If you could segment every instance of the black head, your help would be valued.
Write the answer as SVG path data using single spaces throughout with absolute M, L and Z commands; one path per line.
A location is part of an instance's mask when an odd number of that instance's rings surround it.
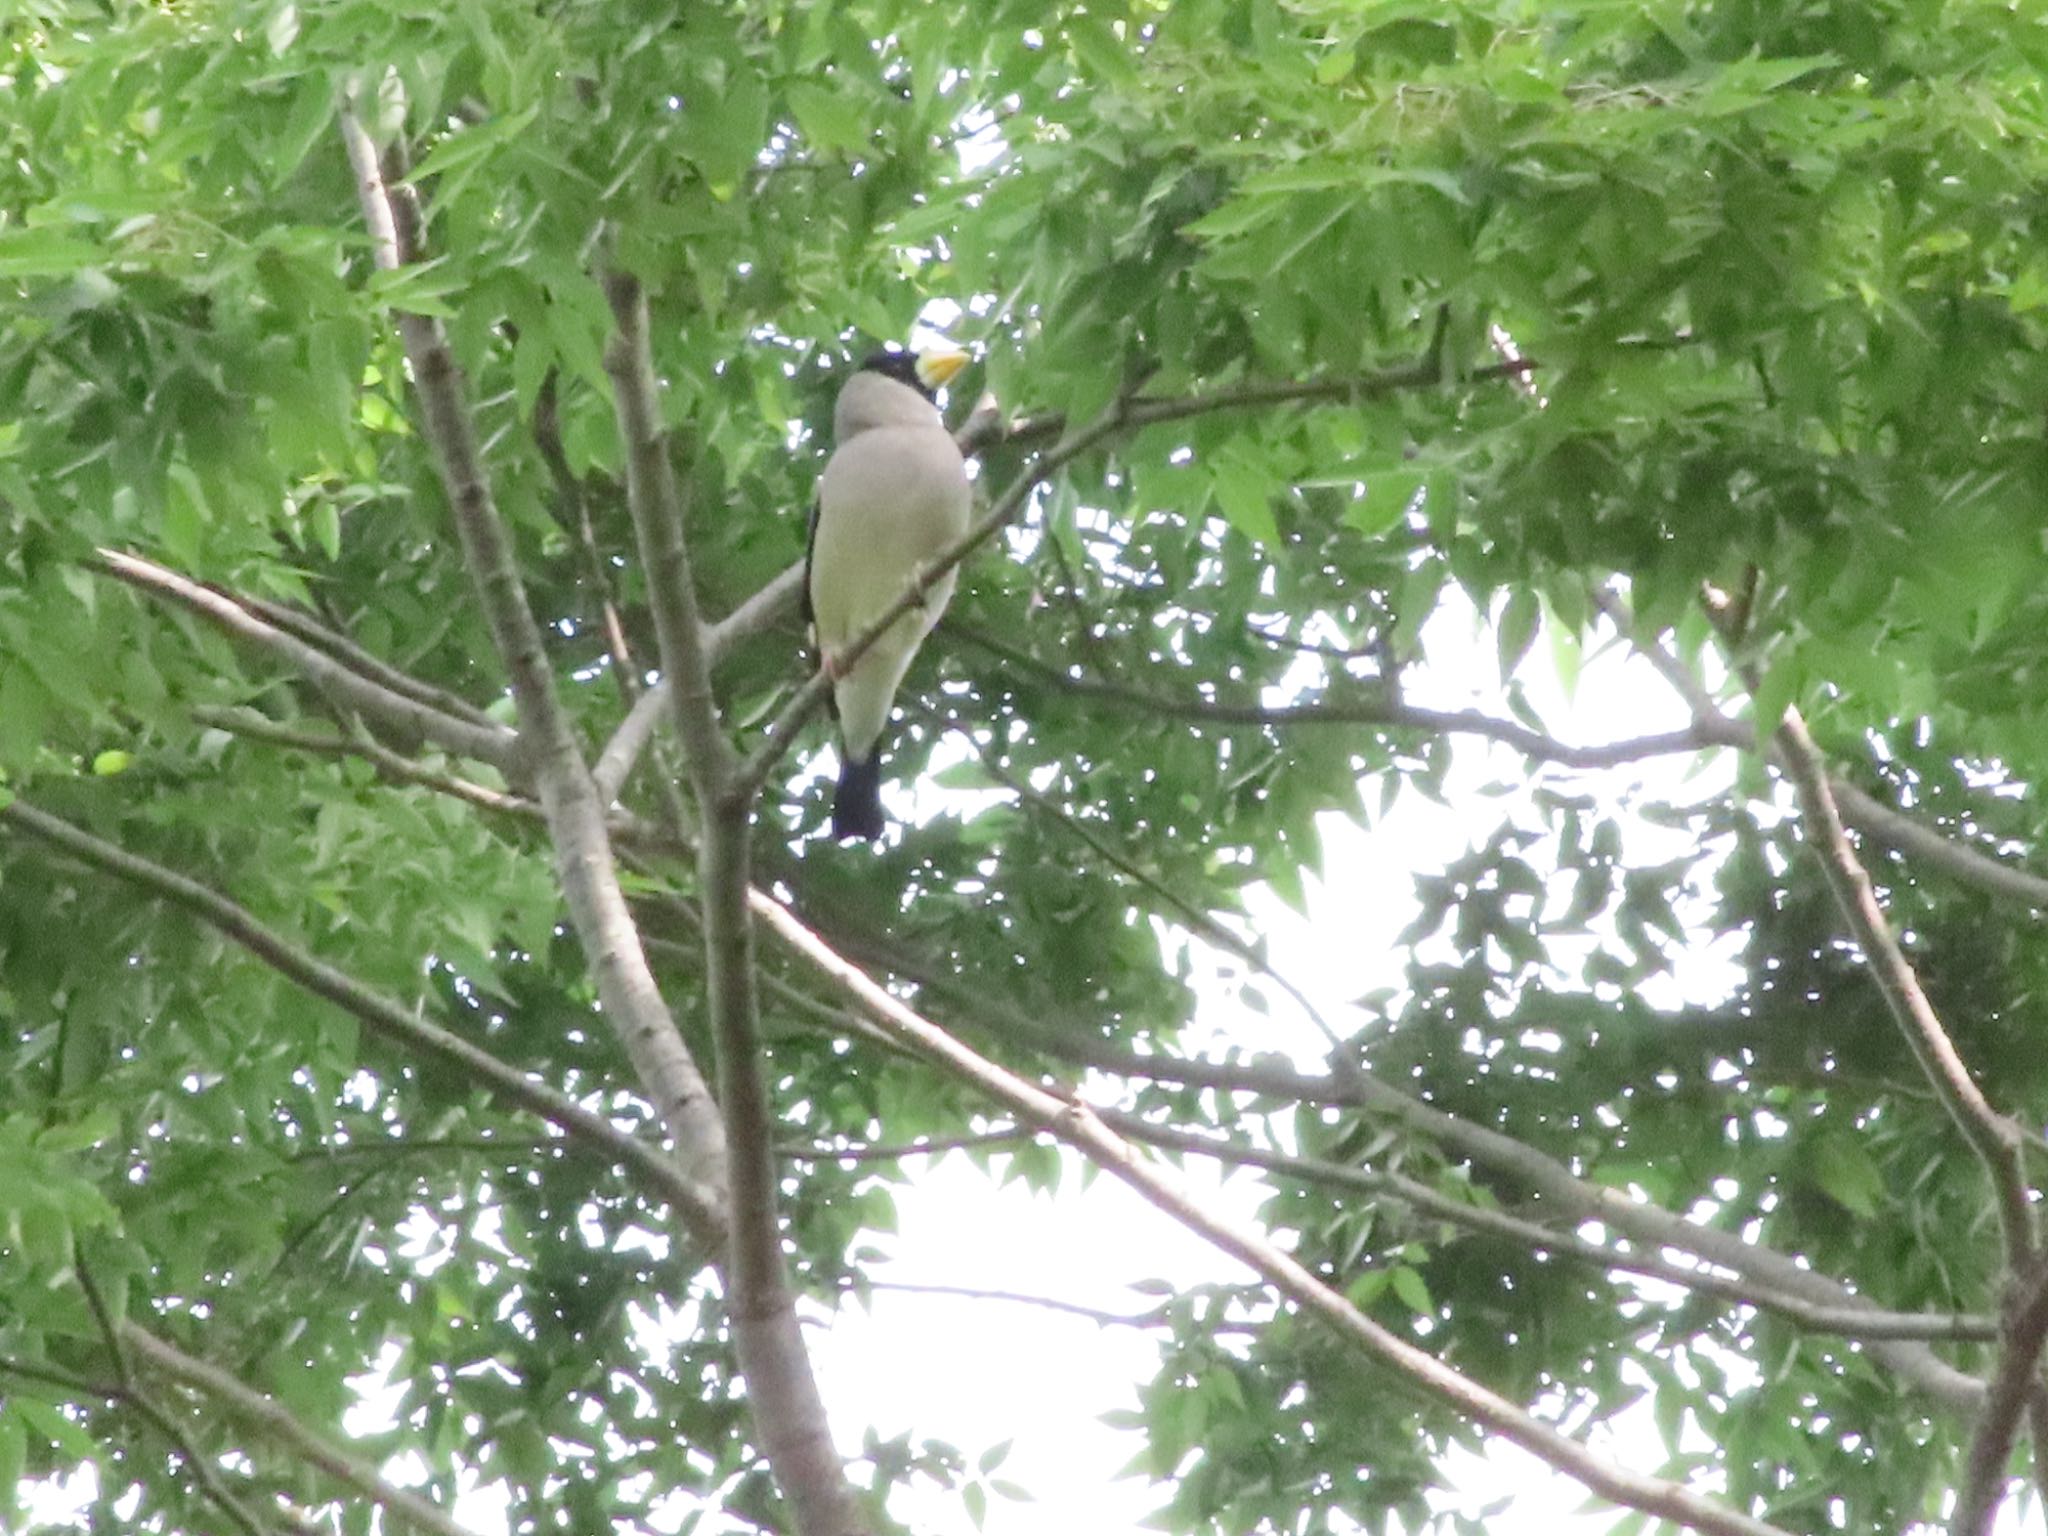
M 936 403 L 935 389 L 927 385 L 919 370 L 919 359 L 915 353 L 893 349 L 881 349 L 868 354 L 859 365 L 860 371 L 877 373 L 915 389 L 927 399 Z

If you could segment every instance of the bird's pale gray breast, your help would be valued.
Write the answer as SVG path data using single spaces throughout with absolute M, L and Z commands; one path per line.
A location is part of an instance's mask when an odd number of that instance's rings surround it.
M 849 639 L 886 610 L 900 595 L 917 569 L 930 563 L 968 529 L 970 493 L 961 456 L 948 433 L 936 421 L 931 426 L 881 426 L 860 432 L 835 450 L 819 485 L 820 510 L 813 564 L 813 598 L 820 638 L 828 646 Z M 955 580 L 950 572 L 934 585 L 928 609 L 934 613 L 948 598 Z

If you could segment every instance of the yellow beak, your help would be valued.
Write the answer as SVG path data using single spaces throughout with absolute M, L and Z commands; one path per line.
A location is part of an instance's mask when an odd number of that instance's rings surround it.
M 918 376 L 928 389 L 936 389 L 948 383 L 962 371 L 971 360 L 970 354 L 960 349 L 949 347 L 938 347 L 919 352 L 916 365 Z

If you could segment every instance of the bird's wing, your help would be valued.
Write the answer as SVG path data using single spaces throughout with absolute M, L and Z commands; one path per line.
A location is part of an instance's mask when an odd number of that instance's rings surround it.
M 808 522 L 804 568 L 800 599 L 800 610 L 808 643 L 820 668 L 824 665 L 824 651 L 816 633 L 816 619 L 811 590 L 812 568 L 815 555 L 822 504 L 820 496 L 814 487 Z M 827 688 L 826 701 L 829 716 L 836 722 L 838 718 L 837 689 Z
M 801 616 L 812 644 L 816 647 L 815 616 L 811 591 L 812 569 L 815 555 L 821 508 L 821 500 L 814 486 L 808 519 L 803 579 L 800 603 Z

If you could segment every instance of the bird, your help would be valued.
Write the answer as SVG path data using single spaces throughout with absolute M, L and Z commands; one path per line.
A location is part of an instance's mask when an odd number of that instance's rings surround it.
M 880 746 L 896 693 L 924 637 L 937 622 L 955 590 L 957 571 L 950 568 L 929 581 L 919 606 L 906 611 L 870 647 L 848 663 L 839 654 L 877 621 L 968 528 L 971 492 L 964 459 L 937 410 L 936 393 L 966 366 L 969 354 L 949 346 L 910 352 L 885 347 L 867 356 L 837 394 L 833 417 L 834 448 L 818 483 L 809 531 L 804 587 L 804 615 L 827 677 L 838 729 L 840 768 L 831 817 L 834 839 L 873 841 L 882 835 Z

